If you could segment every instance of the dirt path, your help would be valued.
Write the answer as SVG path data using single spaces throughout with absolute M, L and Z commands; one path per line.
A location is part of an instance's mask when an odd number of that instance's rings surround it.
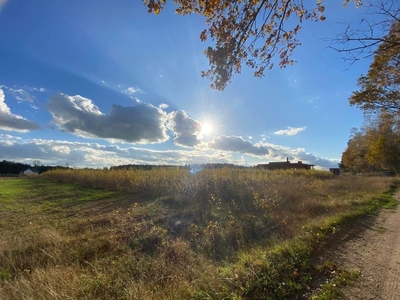
M 332 261 L 339 267 L 348 270 L 359 270 L 361 275 L 358 280 L 354 284 L 343 289 L 345 299 L 358 299 L 369 300 L 373 299 L 388 300 L 396 300 L 400 299 L 400 207 L 394 210 L 382 210 L 377 217 L 366 218 L 332 242 L 331 251 L 324 253 L 323 257 Z M 400 200 L 400 190 L 396 193 L 396 198 Z

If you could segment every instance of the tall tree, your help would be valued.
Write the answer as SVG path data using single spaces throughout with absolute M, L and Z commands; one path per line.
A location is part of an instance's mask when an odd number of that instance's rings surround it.
M 348 144 L 347 149 L 343 152 L 342 159 L 342 166 L 349 171 L 360 172 L 388 170 L 393 172 L 400 173 L 400 137 L 399 118 L 393 118 L 393 115 L 389 113 L 382 113 L 378 115 L 368 116 L 361 130 L 354 130 Z
M 367 154 L 369 163 L 374 165 L 384 170 L 388 170 L 396 172 L 400 172 L 400 137 L 399 118 L 389 113 L 385 112 L 380 114 L 373 124 L 373 125 L 368 128 L 369 135 L 373 135 L 369 139 L 369 150 Z
M 301 28 L 302 22 L 307 19 L 311 21 L 325 21 L 323 0 L 307 1 L 307 6 L 300 0 L 172 0 L 177 5 L 176 13 L 183 15 L 198 14 L 205 17 L 207 28 L 200 33 L 200 38 L 203 42 L 209 38 L 215 43 L 213 47 L 209 47 L 203 51 L 209 60 L 210 70 L 202 72 L 202 76 L 210 78 L 212 82 L 211 87 L 222 91 L 230 81 L 233 75 L 240 72 L 243 65 L 253 68 L 255 77 L 262 77 L 265 71 L 272 68 L 276 65 L 283 67 L 294 63 L 291 55 L 300 42 L 297 36 Z M 358 40 L 362 46 L 352 47 L 356 35 L 360 37 L 359 32 L 348 29 L 344 35 L 336 40 L 343 43 L 344 47 L 337 50 L 349 53 L 357 53 L 362 49 L 371 49 L 374 54 L 374 47 L 383 41 L 374 35 L 366 36 Z M 385 24 L 390 23 L 397 17 L 398 7 L 398 0 L 380 0 L 385 2 L 374 6 L 381 8 L 377 12 L 387 16 Z M 148 8 L 148 12 L 159 14 L 166 4 L 166 0 L 142 0 Z M 360 0 L 342 0 L 344 6 L 351 1 L 355 2 L 357 6 L 362 4 Z M 393 3 L 392 7 L 386 3 Z M 379 0 L 370 0 L 374 2 Z
M 349 100 L 351 105 L 355 105 L 363 110 L 367 113 L 385 111 L 396 115 L 400 114 L 400 19 L 392 23 L 390 30 L 384 40 L 380 45 L 377 50 L 372 63 L 367 74 L 360 77 L 358 83 L 360 90 L 353 93 Z
M 363 132 L 356 129 L 352 129 L 352 134 L 348 142 L 348 146 L 342 155 L 342 167 L 347 171 L 358 173 L 363 172 L 370 171 L 370 166 L 368 162 L 367 156 L 368 148 L 367 142 L 365 138 L 365 134 Z

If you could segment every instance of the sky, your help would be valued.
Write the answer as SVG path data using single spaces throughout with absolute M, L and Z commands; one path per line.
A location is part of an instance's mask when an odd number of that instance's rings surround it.
M 149 14 L 142 1 L 132 0 L 98 1 L 62 0 L 0 0 L 0 160 L 17 161 L 32 164 L 35 159 L 46 165 L 68 165 L 72 167 L 101 167 L 126 164 L 146 164 L 179 165 L 205 163 L 230 163 L 247 166 L 289 159 L 294 162 L 301 161 L 323 168 L 336 167 L 347 144 L 351 128 L 361 126 L 364 114 L 358 109 L 349 106 L 348 99 L 352 92 L 357 90 L 357 78 L 367 71 L 371 61 L 363 60 L 351 66 L 329 47 L 328 39 L 343 31 L 346 21 L 356 26 L 363 15 L 363 8 L 356 9 L 353 4 L 344 9 L 339 0 L 326 3 L 326 21 L 317 23 L 304 21 L 299 35 L 302 45 L 296 49 L 293 57 L 298 63 L 283 69 L 276 68 L 267 72 L 263 78 L 254 78 L 251 69 L 244 68 L 222 92 L 211 89 L 209 79 L 201 77 L 201 70 L 208 70 L 208 59 L 201 53 L 211 42 L 200 42 L 200 33 L 206 26 L 203 18 L 197 15 L 181 16 L 174 13 L 174 5 L 171 0 L 159 15 Z

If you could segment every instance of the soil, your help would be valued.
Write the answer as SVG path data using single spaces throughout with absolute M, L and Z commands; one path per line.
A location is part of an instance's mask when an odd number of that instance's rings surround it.
M 370 300 L 374 299 L 387 300 L 396 300 L 400 299 L 400 205 L 395 209 L 384 209 L 380 211 L 378 215 L 363 218 L 358 221 L 348 230 L 344 230 L 339 234 L 332 238 L 320 254 L 320 259 L 326 261 L 328 260 L 332 262 L 338 267 L 349 271 L 353 270 L 357 270 L 361 273 L 356 281 L 352 284 L 343 288 L 344 299 L 357 299 Z M 400 201 L 400 191 L 397 191 L 396 198 Z

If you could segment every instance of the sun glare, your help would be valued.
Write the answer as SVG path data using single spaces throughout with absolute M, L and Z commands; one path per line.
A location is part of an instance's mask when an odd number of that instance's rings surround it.
M 202 128 L 201 133 L 204 134 L 210 134 L 213 130 L 212 125 L 209 123 L 204 123 L 203 125 L 202 123 Z

